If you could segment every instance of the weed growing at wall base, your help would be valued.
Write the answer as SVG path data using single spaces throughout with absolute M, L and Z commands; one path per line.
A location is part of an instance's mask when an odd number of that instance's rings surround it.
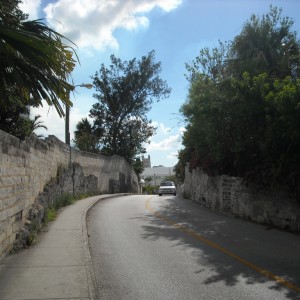
M 31 222 L 29 226 L 29 235 L 27 239 L 27 243 L 25 243 L 29 246 L 35 244 L 39 230 L 39 226 L 38 222 L 34 220 L 34 221 Z
M 62 207 L 73 204 L 77 199 L 76 200 L 76 196 L 74 196 L 71 194 L 63 194 L 54 199 L 53 203 L 53 207 L 56 211 L 57 210 Z
M 43 223 L 47 224 L 47 223 L 55 220 L 57 216 L 57 210 L 56 210 L 53 208 L 49 208 L 45 213 L 45 222 Z
M 79 200 L 92 196 L 96 195 L 92 193 L 86 193 L 78 194 L 74 195 L 69 193 L 65 193 L 60 195 L 54 199 L 53 204 L 45 210 L 44 224 L 46 224 L 50 221 L 54 221 L 56 218 L 58 213 L 56 212 L 61 208 L 70 205 L 74 204 L 77 200 Z

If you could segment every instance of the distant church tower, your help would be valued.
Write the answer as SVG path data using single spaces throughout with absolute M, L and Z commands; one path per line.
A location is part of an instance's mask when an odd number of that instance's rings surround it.
M 145 158 L 142 154 L 142 159 L 143 167 L 146 168 L 151 168 L 151 164 L 150 155 L 148 155 L 148 158 Z

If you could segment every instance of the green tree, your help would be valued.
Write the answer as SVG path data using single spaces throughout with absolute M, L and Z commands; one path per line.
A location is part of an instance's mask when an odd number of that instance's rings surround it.
M 54 105 L 60 115 L 64 115 L 61 104 L 72 106 L 68 96 L 73 87 L 68 81 L 71 73 L 75 67 L 74 50 L 64 42 L 65 37 L 44 24 L 41 20 L 28 21 L 26 16 L 18 7 L 20 0 L 8 1 L 0 0 L 0 59 L 1 63 L 0 72 L 0 104 L 3 111 L 11 106 L 11 103 L 15 101 L 14 96 L 16 93 L 25 105 L 41 105 L 44 98 L 49 105 Z
M 39 120 L 41 116 L 37 114 L 34 119 L 30 119 L 30 107 L 19 104 L 11 107 L 1 112 L 0 117 L 0 129 L 6 132 L 19 138 L 20 139 L 24 139 L 32 134 L 40 138 L 44 136 L 35 134 L 35 130 L 42 128 L 47 129 L 43 122 Z
M 276 79 L 273 83 L 265 98 L 266 104 L 266 123 L 263 146 L 262 150 L 264 155 L 264 164 L 261 166 L 259 174 L 263 174 L 265 176 L 260 176 L 259 180 L 274 184 L 282 184 L 297 192 L 300 200 L 300 166 L 299 168 L 300 155 L 300 79 L 294 80 L 289 76 L 284 79 Z
M 150 183 L 153 179 L 153 177 L 152 176 L 148 176 L 143 180 L 145 180 L 145 184 L 148 185 L 150 185 Z
M 158 76 L 161 71 L 161 66 L 160 62 L 155 62 L 155 54 L 152 50 L 147 56 L 143 56 L 140 60 L 134 59 L 127 61 L 122 61 L 113 55 L 111 57 L 111 65 L 107 68 L 102 64 L 100 70 L 92 77 L 94 86 L 97 92 L 94 96 L 99 102 L 95 103 L 90 111 L 90 115 L 94 121 L 93 127 L 101 145 L 101 152 L 108 155 L 119 155 L 125 157 L 131 164 L 135 156 L 146 152 L 143 146 L 155 132 L 155 128 L 148 119 L 146 115 L 149 111 L 154 100 L 159 100 L 168 96 L 170 92 L 170 89 L 165 82 Z
M 21 139 L 26 139 L 24 138 L 32 133 L 31 126 L 31 122 L 29 118 L 30 111 L 29 107 L 24 105 L 21 101 L 19 103 L 15 102 L 11 103 L 11 105 L 5 109 L 1 109 L 0 116 L 0 129 L 12 135 Z
M 230 56 L 235 59 L 231 60 L 232 66 L 232 70 L 236 75 L 240 75 L 247 71 L 251 76 L 267 72 L 272 77 L 283 79 L 288 76 L 299 77 L 300 51 L 296 33 L 291 31 L 293 20 L 288 17 L 282 17 L 282 10 L 275 7 L 270 6 L 270 12 L 260 17 L 253 15 L 244 25 L 242 31 L 239 35 L 234 38 L 231 48 Z
M 179 183 L 183 183 L 185 178 L 185 170 L 186 164 L 187 162 L 191 162 L 191 159 L 192 155 L 188 152 L 190 152 L 188 148 L 186 147 L 178 151 L 178 159 L 177 163 L 174 167 L 175 176 L 176 176 L 178 184 Z
M 133 161 L 132 165 L 139 179 L 140 182 L 140 177 L 143 172 L 144 169 L 142 159 L 141 161 L 140 157 L 135 157 Z
M 180 111 L 186 122 L 186 130 L 183 137 L 183 143 L 185 147 L 179 154 L 179 161 L 175 169 L 178 177 L 182 178 L 182 170 L 188 161 L 191 168 L 199 167 L 211 174 L 225 174 L 238 176 L 263 186 L 277 186 L 300 194 L 299 141 L 300 124 L 299 83 L 299 52 L 300 46 L 296 38 L 296 33 L 291 32 L 292 21 L 288 18 L 281 18 L 281 10 L 271 7 L 270 12 L 261 19 L 253 15 L 250 21 L 246 22 L 241 32 L 227 48 L 221 43 L 218 49 L 211 51 L 204 49 L 192 64 L 187 65 L 188 75 L 190 86 L 187 100 L 182 106 Z
M 75 136 L 73 141 L 74 143 L 75 148 L 79 149 L 80 150 L 95 153 L 100 153 L 99 145 L 98 141 L 99 139 L 95 134 L 94 132 L 91 124 L 87 118 L 83 118 L 76 126 Z
M 198 79 L 199 74 L 208 78 L 209 78 L 215 82 L 218 82 L 230 76 L 228 73 L 228 65 L 230 61 L 230 50 L 231 42 L 223 42 L 219 41 L 218 46 L 211 49 L 206 47 L 200 50 L 199 54 L 192 63 L 186 63 L 186 68 L 189 73 L 185 75 L 187 79 L 190 83 Z

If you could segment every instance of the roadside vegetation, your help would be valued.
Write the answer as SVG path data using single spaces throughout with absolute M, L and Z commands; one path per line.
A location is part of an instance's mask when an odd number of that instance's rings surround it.
M 181 107 L 180 111 L 186 125 L 186 130 L 183 137 L 184 149 L 179 152 L 179 161 L 175 168 L 177 177 L 183 180 L 184 174 L 184 168 L 187 162 L 190 169 L 200 168 L 210 175 L 219 175 L 224 174 L 241 177 L 247 182 L 253 182 L 262 187 L 270 187 L 283 189 L 288 191 L 300 198 L 300 77 L 300 47 L 296 32 L 292 31 L 293 20 L 287 17 L 283 17 L 280 9 L 271 6 L 269 12 L 261 17 L 253 15 L 244 25 L 240 34 L 229 42 L 220 42 L 218 47 L 211 49 L 203 48 L 193 62 L 186 64 L 186 76 L 189 83 L 189 90 L 187 100 Z
M 50 221 L 52 221 L 56 219 L 58 212 L 58 210 L 66 206 L 74 204 L 76 201 L 95 195 L 93 194 L 86 194 L 82 193 L 74 195 L 69 193 L 65 193 L 63 194 L 58 196 L 54 199 L 52 204 L 46 208 L 46 211 L 44 217 L 44 223 L 46 224 Z

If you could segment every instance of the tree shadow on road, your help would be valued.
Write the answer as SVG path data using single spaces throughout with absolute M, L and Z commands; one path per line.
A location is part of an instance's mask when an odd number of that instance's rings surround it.
M 247 284 L 257 288 L 257 284 L 267 284 L 269 289 L 279 291 L 285 294 L 286 299 L 300 299 L 300 293 L 270 278 L 266 275 L 261 274 L 251 266 L 247 265 L 242 261 L 237 262 L 239 257 L 259 268 L 263 272 L 268 271 L 299 287 L 300 283 L 300 262 L 299 255 L 294 257 L 289 257 L 279 249 L 269 246 L 263 242 L 267 235 L 272 242 L 271 245 L 278 244 L 284 241 L 271 239 L 277 239 L 287 233 L 278 233 L 274 238 L 271 231 L 266 231 L 263 226 L 247 222 L 222 213 L 214 212 L 204 208 L 199 205 L 188 200 L 183 200 L 179 197 L 175 198 L 171 197 L 162 197 L 159 203 L 155 202 L 155 198 L 150 204 L 154 211 L 148 213 L 146 218 L 149 225 L 143 226 L 144 233 L 141 235 L 145 239 L 153 241 L 163 238 L 173 242 L 173 247 L 177 247 L 181 249 L 193 249 L 193 255 L 196 257 L 199 268 L 196 273 L 202 273 L 204 269 L 208 269 L 212 275 L 204 280 L 202 283 L 207 285 L 219 282 L 223 282 L 227 287 L 238 285 L 241 280 Z M 223 252 L 222 249 L 227 250 L 237 256 L 233 257 Z M 221 250 L 213 246 L 220 245 Z M 255 257 L 255 262 L 251 261 L 251 257 Z M 197 238 L 200 235 L 203 239 Z M 207 243 L 206 241 L 212 242 L 212 244 Z M 300 237 L 298 240 L 300 246 Z

